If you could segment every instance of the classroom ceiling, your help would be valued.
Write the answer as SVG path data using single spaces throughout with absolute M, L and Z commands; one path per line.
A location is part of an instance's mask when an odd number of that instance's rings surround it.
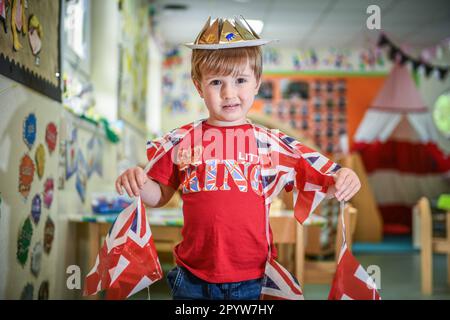
M 367 16 L 366 9 L 371 4 L 377 4 L 381 10 L 381 27 L 396 44 L 409 46 L 413 49 L 424 49 L 435 45 L 450 36 L 450 1 L 445 0 L 283 0 L 161 0 L 154 0 L 158 14 L 157 23 L 160 28 L 162 35 L 168 43 L 175 44 L 193 41 L 205 22 L 208 16 L 217 17 L 230 17 L 241 14 L 247 19 L 262 19 L 265 25 L 261 35 L 265 38 L 280 39 L 278 46 L 307 48 L 312 47 L 318 48 L 325 47 L 350 48 L 364 47 L 370 44 L 375 44 L 378 38 L 379 30 L 367 30 L 366 23 Z M 164 10 L 165 5 L 186 5 L 186 10 Z

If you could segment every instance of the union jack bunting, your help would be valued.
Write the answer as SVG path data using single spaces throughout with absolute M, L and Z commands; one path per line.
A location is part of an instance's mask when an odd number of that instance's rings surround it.
M 319 153 L 303 145 L 294 139 L 282 133 L 259 126 L 253 124 L 253 132 L 257 143 L 259 160 L 261 167 L 261 177 L 266 206 L 266 234 L 268 241 L 270 258 L 270 245 L 268 229 L 268 217 L 270 204 L 283 188 L 289 189 L 296 188 L 294 213 L 297 220 L 302 223 L 325 197 L 328 187 L 334 183 L 333 175 L 340 167 Z M 145 229 L 148 242 L 148 246 L 142 247 L 142 242 L 135 241 L 136 231 L 132 231 L 130 219 L 138 204 L 134 203 L 134 208 L 124 210 L 119 216 L 101 250 L 93 269 L 86 279 L 85 294 L 92 294 L 104 289 L 109 289 L 112 297 L 123 298 L 127 297 L 162 277 L 162 272 L 151 238 L 151 232 L 144 213 L 140 227 Z M 303 299 L 303 295 L 298 281 L 276 261 L 268 259 L 265 270 L 261 299 Z M 201 120 L 171 131 L 162 137 L 147 144 L 147 154 L 149 162 L 145 170 L 148 170 L 164 155 L 182 142 L 185 137 L 194 130 L 194 142 L 198 138 L 197 129 L 206 120 Z M 126 255 L 127 251 L 132 249 L 138 251 L 142 249 L 142 253 L 138 253 L 140 260 L 136 261 Z M 236 180 L 239 180 L 239 171 L 234 169 L 230 163 L 226 163 L 230 171 L 234 172 Z M 121 235 L 135 234 L 125 237 Z M 243 183 L 239 188 L 245 188 Z
M 162 278 L 163 274 L 153 241 L 151 232 L 145 212 L 145 208 L 142 203 L 139 196 L 132 204 L 120 213 L 107 235 L 103 245 L 96 259 L 95 265 L 86 277 L 84 291 L 84 295 L 91 295 L 107 289 L 107 299 L 123 299 L 127 298 Z
M 377 290 L 376 284 L 361 265 L 352 254 L 349 250 L 346 244 L 342 247 L 339 260 L 328 299 L 331 300 L 382 300 Z
M 260 297 L 260 300 L 304 300 L 303 293 L 300 285 L 297 279 L 289 272 L 277 262 L 272 259 L 265 265 L 265 276 L 263 280 L 263 284 Z
M 344 203 L 342 200 L 341 205 L 342 230 L 343 242 L 339 256 L 337 268 L 329 295 L 328 300 L 381 300 L 376 284 L 366 271 L 356 259 L 348 248 L 346 240 L 344 213 Z

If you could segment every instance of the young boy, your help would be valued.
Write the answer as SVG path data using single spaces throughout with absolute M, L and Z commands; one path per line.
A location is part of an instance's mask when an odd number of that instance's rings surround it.
M 236 19 L 233 24 L 226 20 L 218 19 L 211 25 L 209 20 L 193 44 L 189 45 L 192 49 L 192 79 L 209 112 L 209 117 L 199 125 L 201 139 L 196 139 L 191 131 L 189 141 L 173 152 L 167 152 L 146 172 L 140 167 L 130 168 L 116 179 L 116 189 L 121 195 L 123 187 L 130 196 L 140 196 L 149 207 L 160 207 L 167 203 L 178 188 L 182 190 L 184 225 L 182 231 L 183 240 L 174 249 L 177 266 L 168 273 L 167 277 L 174 299 L 259 299 L 261 292 L 262 280 L 269 251 L 268 240 L 270 241 L 271 257 L 276 257 L 271 235 L 267 238 L 264 190 L 258 144 L 253 133 L 253 127 L 246 118 L 261 84 L 262 62 L 260 45 L 269 42 L 259 38 L 243 20 Z M 341 168 L 334 175 L 335 184 L 328 187 L 327 192 L 328 197 L 334 196 L 339 200 L 349 200 L 360 188 L 359 179 L 351 169 Z

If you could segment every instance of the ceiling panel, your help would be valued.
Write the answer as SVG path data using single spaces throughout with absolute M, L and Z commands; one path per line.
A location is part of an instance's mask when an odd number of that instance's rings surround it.
M 450 1 L 446 0 L 329 0 L 241 0 L 237 1 L 195 0 L 155 0 L 156 6 L 159 13 L 158 23 L 163 37 L 170 43 L 178 43 L 192 41 L 200 30 L 209 15 L 214 16 L 231 16 L 242 13 L 247 19 L 262 19 L 265 24 L 262 35 L 266 37 L 280 39 L 279 46 L 292 46 L 296 45 L 324 47 L 341 45 L 345 46 L 360 47 L 365 46 L 369 42 L 375 42 L 378 37 L 378 31 L 368 30 L 365 25 L 367 17 L 366 8 L 371 4 L 375 4 L 381 7 L 381 22 L 383 30 L 394 39 L 413 46 L 428 46 L 450 36 Z M 170 3 L 187 5 L 189 9 L 183 12 L 167 14 L 162 13 L 162 7 Z

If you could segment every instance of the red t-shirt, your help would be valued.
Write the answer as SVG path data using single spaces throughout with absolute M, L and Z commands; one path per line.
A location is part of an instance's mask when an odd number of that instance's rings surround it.
M 194 143 L 194 133 L 165 155 L 149 171 L 149 177 L 158 182 L 176 189 L 180 188 L 182 192 L 184 223 L 182 234 L 183 239 L 174 249 L 177 264 L 186 268 L 196 276 L 208 282 L 214 283 L 237 282 L 263 277 L 268 251 L 265 227 L 265 209 L 257 147 L 251 124 L 227 127 L 218 127 L 203 122 L 201 132 L 201 142 Z M 272 256 L 276 259 L 276 250 L 272 243 L 272 233 L 269 228 L 270 239 L 272 246 Z

